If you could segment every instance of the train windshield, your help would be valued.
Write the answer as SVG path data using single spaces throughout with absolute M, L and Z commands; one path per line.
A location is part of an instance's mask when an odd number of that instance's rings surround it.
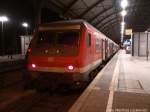
M 79 31 L 40 31 L 38 34 L 38 39 L 37 44 L 38 42 L 37 46 L 57 46 L 61 45 L 66 46 L 74 46 L 78 47 L 79 45 Z
M 41 54 L 41 53 L 43 54 L 45 49 L 47 49 L 47 55 L 62 55 L 60 56 L 65 55 L 77 55 L 79 46 L 80 32 L 80 30 L 43 30 L 45 31 L 40 31 L 37 33 L 36 40 L 36 44 L 34 48 L 38 50 L 35 51 Z

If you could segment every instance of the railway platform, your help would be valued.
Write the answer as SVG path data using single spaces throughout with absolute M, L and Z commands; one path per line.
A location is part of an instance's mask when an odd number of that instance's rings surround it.
M 13 61 L 20 60 L 24 59 L 24 55 L 20 54 L 15 54 L 17 55 L 10 55 L 0 56 L 0 63 L 5 62 Z
M 120 50 L 109 62 L 101 71 L 95 78 L 93 81 L 87 88 L 74 104 L 70 109 L 69 112 L 149 112 L 150 110 L 150 61 L 147 61 L 145 57 L 132 57 L 131 54 L 126 54 L 124 50 Z
M 0 56 L 0 73 L 12 70 L 20 68 L 24 66 L 24 55 L 18 54 L 16 55 L 10 55 Z

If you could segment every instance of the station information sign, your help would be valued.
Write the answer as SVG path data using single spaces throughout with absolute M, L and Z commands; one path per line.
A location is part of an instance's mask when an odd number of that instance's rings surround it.
M 126 29 L 125 31 L 125 35 L 131 35 L 132 33 L 132 29 Z

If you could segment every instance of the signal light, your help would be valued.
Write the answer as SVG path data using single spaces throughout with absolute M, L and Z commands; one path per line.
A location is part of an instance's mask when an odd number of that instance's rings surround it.
M 72 65 L 70 65 L 66 68 L 69 70 L 73 70 L 74 68 L 74 66 Z
M 32 68 L 36 68 L 36 65 L 34 64 L 32 64 Z

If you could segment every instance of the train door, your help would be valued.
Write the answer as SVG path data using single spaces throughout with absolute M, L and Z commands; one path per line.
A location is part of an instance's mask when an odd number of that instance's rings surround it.
M 105 59 L 109 58 L 108 57 L 108 41 L 109 40 L 105 39 Z
M 102 59 L 104 62 L 105 58 L 105 40 L 102 39 Z
M 108 40 L 108 45 L 107 43 L 108 46 L 107 47 L 108 51 L 107 49 L 108 53 L 107 51 L 107 57 L 110 57 L 111 53 L 110 43 L 111 44 Z
M 87 53 L 88 63 L 91 63 L 92 59 L 93 54 L 92 56 L 93 52 L 92 54 L 92 35 L 89 31 L 87 32 L 86 41 Z

